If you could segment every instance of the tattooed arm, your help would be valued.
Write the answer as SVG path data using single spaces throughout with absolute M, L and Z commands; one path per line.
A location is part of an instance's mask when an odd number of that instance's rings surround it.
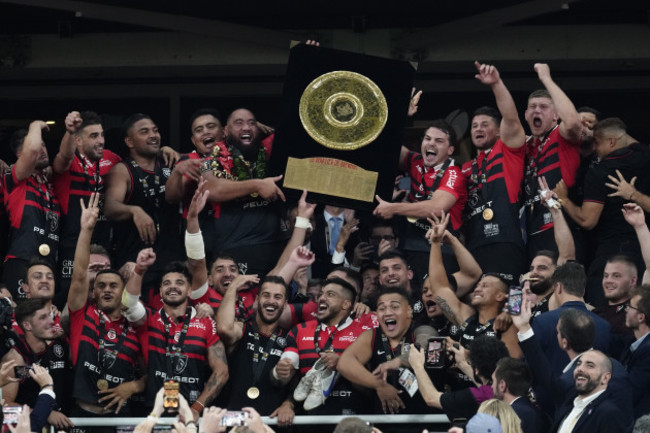
M 208 360 L 212 373 L 209 379 L 204 386 L 203 391 L 192 406 L 192 410 L 197 421 L 201 410 L 209 405 L 219 394 L 229 378 L 225 347 L 221 340 L 216 343 L 209 347 Z M 204 407 L 197 407 L 201 405 Z
M 429 262 L 429 287 L 432 292 L 436 303 L 438 304 L 446 318 L 453 324 L 458 326 L 475 313 L 472 307 L 460 301 L 453 290 L 451 289 L 443 263 L 441 249 L 440 245 L 444 236 L 447 224 L 449 220 L 449 215 L 444 214 L 440 217 L 435 216 L 429 219 L 432 227 L 427 234 L 427 238 L 431 239 L 431 248 Z

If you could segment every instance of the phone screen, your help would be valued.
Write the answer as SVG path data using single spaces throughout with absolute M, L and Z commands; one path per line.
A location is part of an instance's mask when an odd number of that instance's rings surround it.
M 445 363 L 446 339 L 443 337 L 433 337 L 428 340 L 426 354 L 425 362 L 425 366 L 429 368 L 440 368 L 444 367 Z
M 509 314 L 514 315 L 521 315 L 522 297 L 522 291 L 520 287 L 511 286 L 509 290 L 507 309 Z

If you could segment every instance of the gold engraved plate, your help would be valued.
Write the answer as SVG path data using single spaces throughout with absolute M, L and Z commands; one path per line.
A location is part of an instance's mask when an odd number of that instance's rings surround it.
M 482 215 L 482 216 L 485 221 L 489 221 L 493 219 L 494 213 L 492 209 L 488 208 L 487 208 L 483 210 Z
M 96 383 L 98 390 L 103 391 L 108 390 L 109 388 L 109 384 L 107 380 L 105 379 L 98 379 Z
M 308 85 L 301 96 L 299 107 L 299 113 L 302 124 L 306 132 L 316 141 L 326 147 L 339 150 L 354 150 L 363 147 L 376 139 L 382 131 L 387 121 L 388 111 L 386 99 L 377 85 L 370 79 L 360 74 L 349 71 L 334 71 L 320 76 Z
M 283 186 L 288 188 L 305 189 L 311 192 L 320 193 L 363 201 L 372 202 L 374 198 L 378 176 L 378 172 L 365 170 L 354 164 L 334 158 L 314 157 L 301 159 L 289 157 L 287 163 L 284 179 Z
M 257 387 L 253 386 L 247 390 L 247 397 L 254 400 L 258 398 L 260 394 L 260 390 Z
M 44 243 L 45 244 L 41 244 L 38 248 L 39 253 L 43 256 L 48 256 L 50 253 L 50 249 L 49 245 Z

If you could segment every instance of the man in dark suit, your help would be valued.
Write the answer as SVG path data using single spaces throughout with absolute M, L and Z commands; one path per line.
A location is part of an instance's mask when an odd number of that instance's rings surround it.
M 549 418 L 538 408 L 532 404 L 528 397 L 528 392 L 532 382 L 532 378 L 526 364 L 523 360 L 507 357 L 499 360 L 492 376 L 492 386 L 495 398 L 502 400 L 511 405 L 511 406 L 521 421 L 521 426 L 523 433 L 544 433 L 548 432 L 549 424 Z
M 633 295 L 626 307 L 625 325 L 634 331 L 635 340 L 623 354 L 621 360 L 630 377 L 631 381 L 635 417 L 650 413 L 650 395 L 647 391 L 650 387 L 650 339 L 648 335 L 650 331 L 650 312 L 650 297 L 650 285 L 643 285 L 633 291 Z
M 630 431 L 630 425 L 624 418 L 609 391 L 608 386 L 612 373 L 612 365 L 610 359 L 602 352 L 595 350 L 589 350 L 581 355 L 576 362 L 576 368 L 573 373 L 574 378 L 575 392 L 568 395 L 564 403 L 559 409 L 555 418 L 552 432 L 565 433 L 621 433 Z
M 563 370 L 570 360 L 567 354 L 557 345 L 557 324 L 562 311 L 571 308 L 586 312 L 593 318 L 596 328 L 595 337 L 592 347 L 607 353 L 609 349 L 611 327 L 608 322 L 595 314 L 588 311 L 583 299 L 585 293 L 586 275 L 583 266 L 576 262 L 569 262 L 557 267 L 551 279 L 554 290 L 551 302 L 561 307 L 542 314 L 536 317 L 532 324 L 532 328 L 543 350 L 551 364 L 554 377 L 562 374 Z
M 571 308 L 562 311 L 558 321 L 556 343 L 571 361 L 564 367 L 560 375 L 556 375 L 552 370 L 550 361 L 542 349 L 538 339 L 529 323 L 531 315 L 531 303 L 527 300 L 522 306 L 521 314 L 513 317 L 513 323 L 518 329 L 519 343 L 533 377 L 533 385 L 537 397 L 537 401 L 548 414 L 554 416 L 558 407 L 562 404 L 565 397 L 575 392 L 574 385 L 574 372 L 581 355 L 590 350 L 593 344 L 596 327 L 593 318 L 587 312 Z M 608 388 L 627 426 L 631 426 L 633 422 L 631 384 L 627 373 L 621 363 L 610 358 L 612 366 L 612 373 Z

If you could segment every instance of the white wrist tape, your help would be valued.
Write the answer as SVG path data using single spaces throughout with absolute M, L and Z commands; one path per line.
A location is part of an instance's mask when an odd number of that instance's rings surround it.
M 137 302 L 137 304 L 123 312 L 123 316 L 130 322 L 134 323 L 139 321 L 146 315 L 146 311 L 142 303 Z
M 295 226 L 297 228 L 308 229 L 312 229 L 311 221 L 307 218 L 298 216 L 296 217 Z
M 137 304 L 140 297 L 139 295 L 134 295 L 130 293 L 125 289 L 124 290 L 122 295 L 122 299 L 121 301 L 124 306 L 128 308 L 131 308 Z
M 201 232 L 195 233 L 190 233 L 186 231 L 185 236 L 185 242 L 186 254 L 188 258 L 196 260 L 200 260 L 205 258 L 205 251 L 203 239 Z

